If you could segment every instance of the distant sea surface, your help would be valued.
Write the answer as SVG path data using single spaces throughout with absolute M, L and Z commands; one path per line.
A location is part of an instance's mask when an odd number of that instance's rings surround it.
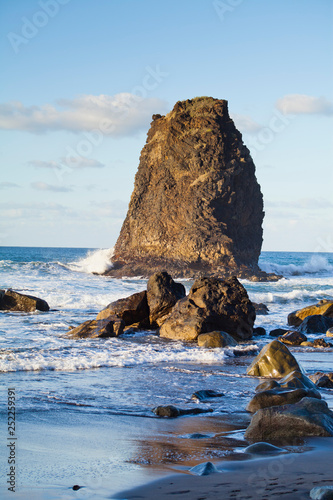
M 30 498 L 26 492 L 33 491 L 32 498 L 54 498 L 73 498 L 65 488 L 81 482 L 97 498 L 106 498 L 108 494 L 131 486 L 150 477 L 152 469 L 165 473 L 176 466 L 186 468 L 205 459 L 208 451 L 194 446 L 192 454 L 180 449 L 178 455 L 166 437 L 170 424 L 164 419 L 163 432 L 160 422 L 151 411 L 154 406 L 168 404 L 184 407 L 198 406 L 191 399 L 191 394 L 198 389 L 216 389 L 225 393 L 225 397 L 209 403 L 214 412 L 209 417 L 189 417 L 178 422 L 201 422 L 213 434 L 219 414 L 235 423 L 234 433 L 241 429 L 244 410 L 257 382 L 245 376 L 246 368 L 253 358 L 249 356 L 235 357 L 230 349 L 211 350 L 164 340 L 149 332 L 143 332 L 121 338 L 73 340 L 67 337 L 68 330 L 89 319 L 93 319 L 100 310 L 112 301 L 146 289 L 146 280 L 133 278 L 120 280 L 95 274 L 108 270 L 112 249 L 38 248 L 0 247 L 0 289 L 8 288 L 45 299 L 51 308 L 50 312 L 20 313 L 0 312 L 0 368 L 2 383 L 0 420 L 2 437 L 7 434 L 7 387 L 15 387 L 17 398 L 18 465 L 18 498 Z M 287 313 L 323 299 L 333 299 L 333 253 L 262 252 L 259 264 L 264 271 L 283 274 L 284 278 L 274 283 L 257 283 L 241 280 L 252 301 L 265 303 L 269 309 L 268 316 L 257 316 L 256 325 L 264 327 L 268 332 L 274 328 L 287 327 Z M 332 351 L 304 348 L 295 350 L 295 355 L 309 372 L 332 370 Z M 4 478 L 8 469 L 6 450 L 2 447 L 0 467 L 1 474 Z M 260 348 L 272 338 L 256 337 L 253 342 Z M 169 429 L 186 440 L 185 423 L 183 428 Z M 216 460 L 224 457 L 230 449 L 214 450 Z M 0 484 L 0 497 L 7 498 L 6 484 Z M 156 437 L 161 433 L 164 446 L 156 447 Z M 182 281 L 189 291 L 192 281 Z M 150 434 L 155 437 L 149 446 Z

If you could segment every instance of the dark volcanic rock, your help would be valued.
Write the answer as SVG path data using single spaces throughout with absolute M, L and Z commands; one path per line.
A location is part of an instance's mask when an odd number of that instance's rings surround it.
M 178 300 L 185 297 L 186 293 L 185 288 L 181 283 L 176 283 L 167 272 L 158 272 L 149 278 L 147 285 L 147 298 L 151 325 L 161 326 L 166 317 Z
M 317 372 L 314 374 L 309 376 L 309 377 L 314 384 L 318 387 L 323 387 L 331 389 L 333 389 L 333 372 L 324 373 L 322 372 Z
M 333 318 L 333 301 L 327 300 L 322 300 L 315 304 L 311 305 L 301 309 L 293 312 L 288 315 L 288 324 L 294 326 L 299 326 L 306 317 L 314 315 L 321 315 Z
M 106 338 L 120 336 L 123 332 L 125 324 L 123 320 L 114 316 L 112 318 L 111 316 L 106 319 L 98 320 L 89 320 L 81 324 L 75 328 L 70 330 L 67 334 L 75 338 Z
M 128 212 L 117 241 L 112 259 L 113 267 L 107 274 L 118 277 L 139 275 L 146 277 L 157 271 L 165 270 L 175 277 L 221 276 L 238 275 L 244 277 L 257 275 L 258 279 L 265 279 L 269 276 L 258 269 L 258 260 L 262 243 L 263 199 L 255 174 L 255 167 L 249 152 L 229 115 L 227 101 L 204 96 L 176 103 L 172 111 L 165 116 L 155 115 L 142 153 Z
M 171 418 L 175 418 L 179 416 L 188 415 L 195 415 L 203 413 L 210 413 L 214 411 L 211 409 L 194 408 L 188 409 L 181 409 L 176 407 L 172 405 L 168 405 L 166 406 L 159 406 L 153 409 L 153 411 L 157 416 L 162 417 Z
M 263 303 L 254 303 L 253 301 L 254 308 L 255 306 L 255 311 L 257 316 L 260 315 L 268 315 L 269 311 L 268 306 Z
M 149 326 L 149 311 L 147 299 L 147 291 L 136 293 L 128 297 L 120 299 L 111 303 L 97 315 L 96 319 L 99 320 L 114 316 L 123 319 L 126 326 L 139 323 L 143 326 Z
M 307 341 L 307 337 L 303 334 L 299 332 L 295 331 L 290 331 L 279 337 L 278 336 L 278 340 L 288 345 L 295 346 L 303 344 L 301 343 Z
M 200 334 L 218 330 L 227 332 L 236 339 L 248 339 L 252 337 L 253 326 L 255 319 L 255 311 L 245 289 L 236 278 L 232 277 L 224 281 L 217 278 L 201 278 L 195 281 L 187 297 L 177 302 L 170 314 L 160 329 L 160 336 L 172 339 L 191 342 L 196 341 Z
M 8 291 L 0 290 L 0 310 L 5 310 L 19 312 L 32 312 L 36 310 L 43 311 L 49 311 L 49 306 L 45 300 L 32 296 L 19 293 L 9 289 Z
M 302 322 L 299 327 L 299 331 L 304 334 L 309 334 L 318 333 L 322 334 L 326 332 L 328 328 L 333 327 L 333 317 L 330 317 L 322 315 L 308 315 Z

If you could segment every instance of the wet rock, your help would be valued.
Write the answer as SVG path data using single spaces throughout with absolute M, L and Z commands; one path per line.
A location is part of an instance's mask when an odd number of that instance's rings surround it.
M 332 389 L 333 387 L 333 372 L 326 373 L 320 372 L 316 372 L 315 374 L 309 375 L 309 377 L 314 384 L 318 387 L 322 387 Z
M 226 332 L 215 331 L 204 334 L 200 334 L 197 339 L 199 347 L 210 348 L 222 348 L 228 346 L 236 346 L 237 342 Z
M 273 380 L 265 380 L 265 381 L 261 383 L 257 386 L 255 390 L 256 392 L 260 392 L 269 390 L 273 389 L 277 387 L 281 387 L 279 383 L 277 381 Z
M 244 356 L 250 356 L 257 355 L 259 350 L 258 346 L 254 345 L 250 345 L 244 346 L 240 345 L 236 347 L 230 349 L 235 357 Z
M 315 487 L 311 489 L 310 494 L 310 498 L 313 500 L 333 500 L 333 486 L 322 486 L 318 487 Z
M 322 334 L 326 332 L 328 328 L 333 327 L 333 317 L 329 317 L 321 315 L 312 315 L 306 317 L 302 322 L 299 327 L 299 331 L 304 334 L 313 334 L 318 333 Z
M 170 314 L 160 329 L 160 336 L 176 340 L 195 342 L 200 334 L 218 330 L 226 332 L 236 339 L 248 339 L 252 337 L 253 326 L 255 318 L 255 311 L 245 289 L 236 278 L 232 277 L 226 280 L 215 278 L 201 278 L 195 281 L 187 297 L 177 302 Z
M 245 439 L 252 441 L 267 441 L 309 436 L 333 437 L 333 413 L 328 407 L 326 401 L 306 397 L 294 404 L 270 407 L 258 410 L 253 416 L 250 424 L 245 433 Z
M 147 298 L 149 310 L 149 316 L 151 325 L 156 327 L 161 326 L 169 313 L 178 300 L 186 296 L 185 287 L 180 283 L 176 283 L 167 272 L 158 272 L 150 277 L 147 284 Z
M 286 346 L 278 340 L 274 340 L 264 347 L 253 361 L 247 370 L 247 375 L 262 377 L 281 378 L 296 370 L 301 371 L 297 361 Z
M 148 133 L 146 144 L 143 148 L 128 211 L 115 247 L 112 259 L 113 267 L 107 274 L 118 277 L 127 276 L 147 276 L 164 269 L 174 277 L 221 276 L 225 277 L 246 271 L 251 275 L 259 273 L 258 263 L 262 242 L 263 200 L 255 174 L 255 167 L 249 152 L 242 142 L 242 136 L 229 116 L 227 101 L 206 97 L 196 98 L 177 102 L 171 112 L 154 120 Z
M 296 331 L 290 331 L 279 337 L 277 339 L 287 345 L 296 346 L 303 344 L 301 343 L 307 341 L 307 339 L 306 335 Z
M 275 454 L 284 453 L 287 451 L 286 450 L 266 442 L 257 442 L 259 443 L 252 444 L 245 448 L 243 452 L 258 455 L 268 455 Z
M 308 306 L 299 310 L 293 312 L 288 315 L 288 325 L 295 326 L 299 326 L 306 317 L 314 315 L 321 315 L 331 317 L 333 318 L 333 301 L 321 301 L 316 304 Z
M 215 465 L 210 462 L 206 462 L 206 463 L 199 464 L 193 467 L 188 471 L 199 476 L 205 476 L 210 474 L 219 472 Z
M 289 388 L 276 387 L 272 389 L 264 391 L 258 392 L 251 400 L 247 405 L 246 410 L 252 413 L 254 413 L 260 409 L 274 406 L 278 406 L 290 404 L 295 403 L 306 397 L 321 399 L 321 395 L 316 389 L 300 388 L 293 389 Z
M 280 387 L 289 388 L 306 388 L 310 389 L 315 390 L 316 388 L 315 384 L 311 381 L 312 380 L 300 371 L 299 370 L 295 370 L 287 375 L 283 378 L 282 377 L 278 383 Z
M 71 488 L 75 491 L 77 491 L 82 488 L 82 487 L 78 485 L 75 485 Z
M 153 411 L 156 415 L 160 417 L 173 418 L 180 416 L 187 415 L 195 415 L 203 413 L 209 413 L 213 412 L 213 409 L 194 408 L 190 409 L 181 409 L 176 407 L 172 405 L 168 405 L 166 406 L 159 406 L 153 409 Z
M 257 327 L 253 329 L 253 336 L 264 336 L 266 335 L 266 331 L 265 328 L 261 327 Z
M 116 337 L 122 334 L 124 330 L 125 325 L 123 320 L 114 316 L 112 318 L 111 316 L 106 319 L 102 320 L 89 320 L 70 330 L 67 334 L 75 338 L 101 338 Z
M 269 335 L 273 337 L 277 337 L 282 336 L 290 331 L 285 329 L 279 328 L 278 328 L 270 331 Z
M 225 395 L 222 393 L 220 393 L 213 390 L 199 390 L 201 391 L 197 391 L 191 396 L 191 400 L 192 399 L 200 401 L 204 401 L 208 399 L 220 397 L 222 397 Z
M 120 299 L 111 303 L 98 314 L 96 318 L 98 320 L 107 319 L 105 318 L 116 316 L 124 321 L 125 325 L 127 326 L 138 323 L 142 326 L 149 326 L 149 311 L 147 299 L 147 291 L 143 291 L 138 293 L 133 294 L 128 297 Z
M 33 312 L 37 310 L 46 312 L 50 310 L 48 303 L 44 300 L 34 296 L 26 295 L 9 289 L 7 290 L 0 290 L 0 310 L 15 312 Z
M 301 345 L 305 345 L 310 347 L 321 348 L 332 348 L 333 346 L 333 344 L 329 342 L 328 342 L 323 338 L 318 338 L 320 339 L 316 339 L 313 341 L 308 341 L 301 344 Z
M 326 333 L 326 336 L 331 337 L 333 337 L 333 327 L 332 327 L 328 329 Z
M 263 303 L 256 303 L 252 302 L 253 306 L 254 306 L 257 317 L 259 315 L 268 315 L 269 311 L 268 306 Z

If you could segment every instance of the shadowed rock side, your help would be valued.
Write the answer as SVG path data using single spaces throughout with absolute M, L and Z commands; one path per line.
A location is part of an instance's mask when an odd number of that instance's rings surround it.
M 213 276 L 226 277 L 232 274 L 246 277 L 255 275 L 264 279 L 268 276 L 258 269 L 258 260 L 262 243 L 263 201 L 259 185 L 255 176 L 255 167 L 248 149 L 243 144 L 241 134 L 236 128 L 228 113 L 227 101 L 203 97 L 176 103 L 172 111 L 165 116 L 154 115 L 145 146 L 142 151 L 128 212 L 114 250 L 113 267 L 107 274 L 113 276 L 149 276 L 158 271 L 165 270 L 176 278 L 183 277 Z

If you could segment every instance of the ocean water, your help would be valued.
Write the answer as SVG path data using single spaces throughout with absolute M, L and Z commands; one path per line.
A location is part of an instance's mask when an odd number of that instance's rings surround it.
M 7 389 L 14 386 L 16 395 L 17 465 L 17 498 L 106 498 L 112 493 L 174 470 L 183 470 L 203 460 L 222 460 L 241 444 L 243 432 L 250 420 L 245 408 L 258 382 L 246 376 L 246 368 L 254 357 L 250 355 L 235 357 L 231 349 L 210 350 L 161 339 L 152 332 L 143 332 L 121 338 L 81 340 L 67 338 L 68 329 L 92 318 L 110 302 L 145 289 L 146 279 L 118 279 L 97 275 L 108 268 L 113 249 L 34 248 L 0 247 L 0 288 L 9 288 L 45 299 L 52 309 L 48 312 L 22 313 L 0 312 L 0 352 L 1 392 L 0 430 L 3 437 L 0 467 L 2 478 L 6 477 L 8 467 L 5 443 L 7 434 Z M 323 299 L 333 299 L 333 254 L 263 252 L 259 262 L 262 269 L 282 274 L 284 278 L 275 283 L 257 283 L 242 281 L 252 301 L 265 303 L 270 310 L 267 316 L 257 316 L 255 326 L 263 326 L 268 332 L 273 328 L 286 327 L 287 313 Z M 214 411 L 207 415 L 170 420 L 155 418 L 151 409 L 158 405 L 171 404 L 185 408 L 197 407 L 190 394 L 200 389 L 214 389 L 225 393 L 224 397 L 199 405 Z M 332 349 L 295 348 L 293 352 L 308 372 L 332 371 Z M 259 349 L 270 340 L 269 336 L 257 337 L 243 346 L 245 351 L 251 343 Z M 7 498 L 7 486 L 4 480 L 0 486 L 0 498 Z M 75 493 L 70 489 L 73 484 L 81 484 L 85 487 Z M 192 439 L 192 434 L 199 432 L 206 436 L 202 439 Z M 333 409 L 332 397 L 328 390 L 325 398 Z M 191 287 L 192 281 L 182 281 L 187 289 Z M 223 444 L 215 436 L 225 437 Z

